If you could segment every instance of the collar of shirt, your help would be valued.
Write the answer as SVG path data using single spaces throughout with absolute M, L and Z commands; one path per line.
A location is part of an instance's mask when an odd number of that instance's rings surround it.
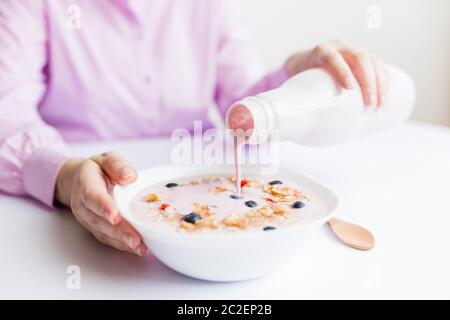
M 142 22 L 145 18 L 146 3 L 147 5 L 149 1 L 137 0 L 110 0 L 114 3 L 129 16 L 129 17 L 134 19 L 138 22 Z

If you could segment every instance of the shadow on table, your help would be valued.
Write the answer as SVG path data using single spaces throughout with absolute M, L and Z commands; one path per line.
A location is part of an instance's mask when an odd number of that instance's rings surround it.
M 26 210 L 30 211 L 30 219 L 45 220 L 45 233 L 39 234 L 36 240 L 45 246 L 45 252 L 39 254 L 40 258 L 53 261 L 57 269 L 66 268 L 71 265 L 77 265 L 82 269 L 83 279 L 95 279 L 94 283 L 100 284 L 105 283 L 120 287 L 138 287 L 143 284 L 150 284 L 154 286 L 180 286 L 178 285 L 201 287 L 219 286 L 234 287 L 235 282 L 213 282 L 194 279 L 174 271 L 163 264 L 150 253 L 144 257 L 140 257 L 114 249 L 100 243 L 77 223 L 70 212 L 62 210 L 58 213 L 51 212 L 35 203 L 25 201 Z M 336 238 L 329 228 L 324 226 L 322 231 L 318 237 L 327 237 L 329 241 L 325 243 L 317 241 L 321 245 L 344 247 Z M 245 281 L 249 286 L 254 285 L 263 288 L 268 285 L 272 286 L 270 277 L 265 277 L 263 281 L 257 279 Z M 311 255 L 305 247 L 299 253 Z M 27 226 L 32 228 L 33 221 L 28 221 Z M 317 242 L 311 238 L 312 243 Z
M 54 243 L 54 247 L 48 249 L 65 255 L 59 259 L 67 261 L 67 265 L 78 265 L 82 269 L 84 274 L 89 274 L 89 277 L 101 278 L 116 282 L 126 281 L 128 283 L 135 281 L 139 282 L 148 281 L 155 285 L 163 283 L 168 283 L 206 285 L 210 285 L 214 282 L 203 281 L 185 276 L 169 268 L 162 263 L 149 252 L 145 257 L 140 257 L 124 252 L 119 251 L 100 243 L 96 239 L 80 226 L 76 222 L 70 213 L 66 211 L 55 217 L 54 235 L 46 235 L 55 239 L 50 243 Z

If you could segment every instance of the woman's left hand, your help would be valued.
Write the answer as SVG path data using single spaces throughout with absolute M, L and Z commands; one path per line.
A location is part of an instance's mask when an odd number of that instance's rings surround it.
M 291 76 L 311 68 L 322 67 L 328 70 L 341 85 L 347 89 L 353 89 L 358 81 L 362 92 L 365 104 L 368 106 L 380 106 L 385 104 L 388 88 L 388 78 L 384 62 L 379 58 L 374 55 L 355 48 L 340 40 L 334 40 L 326 43 L 321 44 L 310 50 L 292 55 L 287 61 L 285 65 L 287 72 Z

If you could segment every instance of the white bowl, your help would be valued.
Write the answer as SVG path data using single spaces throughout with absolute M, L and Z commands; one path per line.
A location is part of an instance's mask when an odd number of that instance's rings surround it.
M 117 186 L 114 190 L 115 199 L 122 215 L 141 235 L 145 243 L 159 260 L 171 268 L 183 274 L 200 279 L 214 281 L 233 281 L 244 280 L 258 277 L 268 274 L 287 261 L 306 241 L 309 235 L 314 232 L 331 218 L 337 206 L 337 197 L 335 193 L 307 175 L 296 171 L 280 169 L 276 177 L 288 176 L 289 180 L 312 191 L 326 202 L 327 212 L 319 215 L 317 219 L 309 222 L 295 224 L 268 232 L 204 233 L 185 233 L 158 229 L 150 224 L 146 224 L 136 218 L 131 214 L 129 206 L 132 198 L 141 190 L 159 182 L 197 175 L 234 175 L 234 167 L 230 165 L 197 165 L 188 166 L 171 166 L 157 167 L 141 171 L 136 182 L 127 186 Z M 246 175 L 259 175 L 260 168 L 252 165 L 242 167 L 242 172 Z

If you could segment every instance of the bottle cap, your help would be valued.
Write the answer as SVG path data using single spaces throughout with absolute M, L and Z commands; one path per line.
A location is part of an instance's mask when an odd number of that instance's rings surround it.
M 274 127 L 274 114 L 271 106 L 266 100 L 261 97 L 255 96 L 247 97 L 237 103 L 241 105 L 245 106 L 250 112 L 253 118 L 253 129 L 251 134 L 247 142 L 254 145 L 259 144 L 267 140 L 270 136 Z

